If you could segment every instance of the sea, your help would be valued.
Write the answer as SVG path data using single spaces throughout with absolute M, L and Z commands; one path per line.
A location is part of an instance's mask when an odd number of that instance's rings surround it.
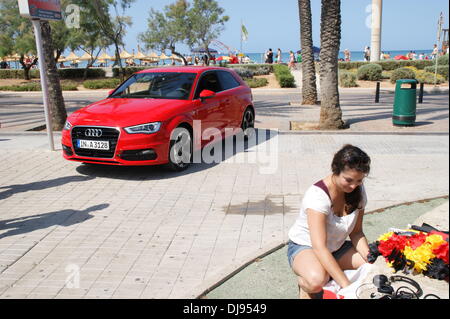
M 407 55 L 411 51 L 416 52 L 417 56 L 422 53 L 426 56 L 430 56 L 433 50 L 393 50 L 391 51 L 384 51 L 382 52 L 390 54 L 391 59 L 398 55 Z M 250 59 L 256 63 L 264 63 L 264 53 L 245 53 Z M 351 61 L 364 61 L 364 51 L 351 51 Z M 289 63 L 289 52 L 282 52 L 282 62 Z M 344 54 L 342 50 L 339 54 L 339 59 L 344 59 Z M 274 60 L 276 55 L 276 50 L 274 53 Z

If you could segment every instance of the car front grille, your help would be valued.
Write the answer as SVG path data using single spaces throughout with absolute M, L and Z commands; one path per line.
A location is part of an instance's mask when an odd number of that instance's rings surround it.
M 107 127 L 89 126 L 76 126 L 72 128 L 72 143 L 76 155 L 84 157 L 99 158 L 113 158 L 115 153 L 116 148 L 120 133 L 119 129 L 115 128 Z M 84 140 L 97 141 L 109 141 L 109 150 L 103 150 L 87 149 L 79 148 L 77 141 L 80 139 Z M 97 137 L 87 136 L 86 134 L 90 129 L 101 130 L 101 136 Z

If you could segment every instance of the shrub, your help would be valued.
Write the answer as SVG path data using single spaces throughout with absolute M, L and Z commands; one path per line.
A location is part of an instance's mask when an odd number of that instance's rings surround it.
M 268 80 L 264 78 L 254 78 L 250 79 L 244 79 L 244 80 L 249 87 L 252 88 L 264 87 L 264 86 L 268 85 Z
M 254 75 L 267 75 L 273 72 L 274 72 L 273 67 L 273 65 L 261 64 L 247 64 L 233 65 L 227 64 L 226 66 L 233 69 L 237 68 L 241 68 L 248 69 L 252 71 L 253 71 Z
M 393 60 L 384 60 L 376 62 L 373 63 L 360 61 L 350 62 L 339 62 L 339 69 L 349 70 L 354 68 L 358 68 L 364 65 L 371 64 L 377 64 L 381 66 L 384 71 L 392 71 L 399 68 L 407 66 L 412 66 L 418 69 L 424 69 L 425 67 L 433 65 L 433 60 L 399 60 L 401 61 Z
M 0 69 L 0 79 L 23 79 L 24 77 L 24 70 L 22 69 Z M 39 70 L 35 69 L 31 69 L 30 72 L 30 78 L 39 78 Z
M 364 65 L 358 68 L 357 75 L 358 80 L 378 81 L 381 79 L 383 70 L 381 66 L 380 65 L 371 63 L 371 64 Z
M 254 76 L 263 75 L 269 75 L 271 72 L 272 68 L 271 68 L 267 66 L 261 66 L 253 70 Z
M 287 65 L 277 64 L 278 65 L 273 65 L 275 76 L 279 83 L 282 88 L 291 88 L 296 87 L 295 80 L 295 79 L 291 73 Z
M 35 82 L 31 82 L 33 83 L 30 83 L 19 85 L 4 86 L 0 86 L 0 91 L 41 91 L 41 88 L 40 83 Z
M 338 61 L 338 68 L 341 69 L 346 70 L 357 69 L 362 66 L 368 64 L 368 62 L 357 61 L 353 62 L 344 62 L 340 61 L 339 63 Z
M 253 78 L 254 74 L 250 69 L 246 68 L 233 68 L 234 71 L 242 78 Z
M 437 73 L 443 77 L 444 77 L 445 80 L 448 80 L 449 66 L 447 65 L 438 65 L 437 69 Z M 435 66 L 429 66 L 431 67 L 426 67 L 425 70 L 427 72 L 433 73 L 434 76 L 436 68 Z
M 84 77 L 85 69 L 83 68 L 65 68 L 61 69 L 58 69 L 58 73 L 61 79 L 81 79 Z M 92 69 L 94 68 L 89 68 L 87 71 L 87 78 L 101 78 L 105 77 L 105 71 L 102 69 L 98 68 Z
M 413 70 L 406 68 L 400 68 L 393 71 L 392 72 L 391 77 L 390 79 L 391 83 L 396 83 L 397 80 L 402 79 L 415 79 L 415 74 Z
M 21 92 L 28 91 L 41 91 L 41 84 L 38 82 L 31 82 L 25 84 L 6 86 L 0 86 L 0 90 L 9 91 L 19 91 L 17 92 L 23 91 Z M 77 83 L 73 82 L 61 82 L 61 89 L 64 91 L 72 91 L 77 90 Z
M 61 69 L 58 69 L 58 72 L 60 79 L 79 79 L 83 78 L 85 70 L 84 68 L 65 68 Z M 0 79 L 24 79 L 24 73 L 23 69 L 0 69 Z M 87 78 L 100 78 L 105 77 L 105 71 L 102 69 L 93 69 L 89 68 L 87 74 Z M 30 69 L 30 78 L 40 78 L 40 74 L 38 69 Z
M 339 83 L 341 87 L 357 87 L 356 78 L 357 80 L 356 74 L 352 72 L 344 71 L 340 71 L 339 74 Z
M 146 66 L 144 67 L 124 67 L 124 75 L 126 78 L 137 72 L 148 69 L 155 68 L 157 67 L 152 67 Z M 113 69 L 113 77 L 115 78 L 120 76 L 120 68 L 116 67 L 114 68 Z
M 112 79 L 92 80 L 88 80 L 83 82 L 83 86 L 88 89 L 113 89 L 117 87 L 121 82 L 120 79 L 110 78 Z
M 449 55 L 447 54 L 445 55 L 444 55 L 438 58 L 438 65 L 447 65 L 448 67 L 449 63 Z
M 416 73 L 416 78 L 419 82 L 420 83 L 431 84 L 435 84 L 435 74 L 433 73 L 422 70 L 418 70 Z M 444 82 L 445 82 L 445 78 L 442 75 L 438 74 L 436 78 L 436 84 L 440 84 Z
M 77 89 L 78 85 L 76 82 L 68 81 L 61 81 L 61 87 L 63 91 L 74 91 L 79 90 Z
M 381 77 L 383 79 L 390 79 L 392 71 L 383 71 Z

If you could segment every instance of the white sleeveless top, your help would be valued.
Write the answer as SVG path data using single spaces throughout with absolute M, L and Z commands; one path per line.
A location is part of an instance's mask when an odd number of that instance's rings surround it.
M 330 197 L 323 189 L 316 185 L 312 185 L 306 192 L 303 199 L 298 218 L 288 232 L 289 239 L 297 244 L 302 245 L 312 246 L 308 224 L 306 210 L 311 209 L 324 214 L 327 216 L 327 223 L 326 227 L 327 231 L 327 248 L 332 252 L 338 250 L 344 243 L 348 236 L 354 229 L 360 209 L 357 209 L 353 212 L 345 216 L 339 217 L 334 214 Z M 367 203 L 367 197 L 364 186 L 361 186 L 362 196 L 361 206 L 363 211 Z

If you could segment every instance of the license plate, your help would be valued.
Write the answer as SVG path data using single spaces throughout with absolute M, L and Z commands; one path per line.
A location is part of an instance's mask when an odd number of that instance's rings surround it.
M 102 141 L 82 140 L 77 140 L 77 144 L 78 148 L 87 149 L 105 150 L 109 150 L 109 142 L 107 141 Z

